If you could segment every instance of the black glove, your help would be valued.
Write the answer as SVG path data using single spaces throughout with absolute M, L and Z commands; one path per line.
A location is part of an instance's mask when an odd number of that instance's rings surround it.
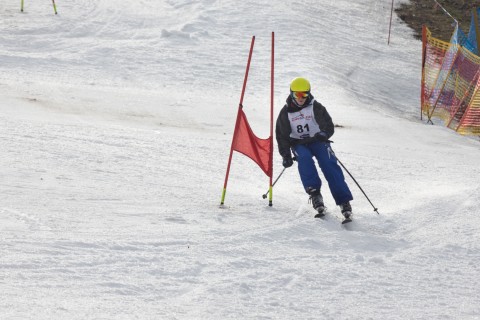
M 292 166 L 293 164 L 293 160 L 291 156 L 292 155 L 287 155 L 289 156 L 285 156 L 284 155 L 282 164 L 284 168 L 288 168 Z
M 328 141 L 328 137 L 326 132 L 322 131 L 317 133 L 314 136 L 316 139 L 317 140 L 321 142 L 326 142 Z

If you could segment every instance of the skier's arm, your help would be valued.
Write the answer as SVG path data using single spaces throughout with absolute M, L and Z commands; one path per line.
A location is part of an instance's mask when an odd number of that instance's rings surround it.
M 334 125 L 331 117 L 326 109 L 322 104 L 317 101 L 315 101 L 314 106 L 314 113 L 316 122 L 319 124 L 320 129 L 324 134 L 327 140 L 334 134 Z
M 275 129 L 277 143 L 279 152 L 282 157 L 286 157 L 291 156 L 290 146 L 291 148 L 290 139 L 291 128 L 289 123 L 286 109 L 284 108 L 280 112 L 276 122 L 276 131 Z

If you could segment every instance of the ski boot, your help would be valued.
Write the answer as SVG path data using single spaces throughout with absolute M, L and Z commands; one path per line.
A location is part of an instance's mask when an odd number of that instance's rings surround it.
M 351 206 L 349 202 L 347 202 L 340 205 L 342 215 L 346 218 L 345 219 L 342 223 L 343 224 L 353 221 L 351 219 L 352 214 L 352 210 Z
M 313 206 L 313 207 L 318 213 L 313 217 L 317 218 L 320 218 L 324 216 L 325 216 L 325 208 L 322 195 L 321 194 L 319 190 L 314 189 L 310 189 L 308 193 L 310 194 L 309 202 L 311 202 Z

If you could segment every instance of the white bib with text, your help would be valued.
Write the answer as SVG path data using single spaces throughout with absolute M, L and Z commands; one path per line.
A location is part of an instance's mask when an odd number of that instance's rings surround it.
M 288 117 L 290 122 L 291 128 L 291 132 L 290 137 L 296 139 L 301 139 L 305 138 L 312 137 L 317 133 L 321 131 L 318 124 L 315 120 L 313 106 L 313 100 L 309 105 L 301 109 L 300 111 L 292 113 L 288 113 Z

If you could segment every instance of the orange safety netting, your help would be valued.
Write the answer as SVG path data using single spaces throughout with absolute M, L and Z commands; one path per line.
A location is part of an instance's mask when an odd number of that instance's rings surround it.
M 433 38 L 430 31 L 425 27 L 423 39 L 423 55 L 421 111 L 430 120 L 434 117 L 443 120 L 448 127 L 462 134 L 480 134 L 480 58 L 464 47 L 453 41 L 449 43 Z

